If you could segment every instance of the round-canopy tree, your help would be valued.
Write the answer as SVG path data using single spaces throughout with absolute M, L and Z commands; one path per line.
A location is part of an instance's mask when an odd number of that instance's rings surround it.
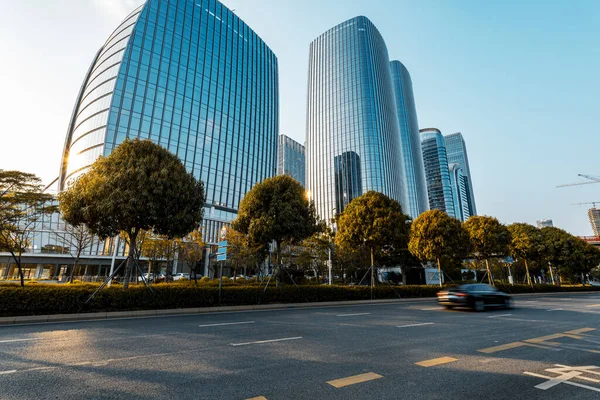
M 539 257 L 542 240 L 542 235 L 539 229 L 531 225 L 524 223 L 513 223 L 507 227 L 511 235 L 511 242 L 509 246 L 509 250 L 513 256 L 524 261 L 528 285 L 533 286 L 528 265 L 528 260 L 534 260 Z
M 472 216 L 463 224 L 469 235 L 473 251 L 478 258 L 485 260 L 489 283 L 493 286 L 493 282 L 489 265 L 489 258 L 506 256 L 509 251 L 509 246 L 511 242 L 511 235 L 507 227 L 499 222 L 496 218 L 487 216 Z
M 355 249 L 364 246 L 370 251 L 371 259 L 371 286 L 375 285 L 374 274 L 375 253 L 398 251 L 407 247 L 408 233 L 407 217 L 403 212 L 400 203 L 379 192 L 370 191 L 352 200 L 338 217 L 337 222 L 337 232 L 335 238 L 336 245 L 343 249 Z
M 285 241 L 291 244 L 298 243 L 321 229 L 322 224 L 318 223 L 313 203 L 308 200 L 302 185 L 288 175 L 281 175 L 266 179 L 252 188 L 244 197 L 240 204 L 237 218 L 232 224 L 232 229 L 247 235 L 249 243 L 254 246 L 265 245 L 271 242 L 275 242 L 277 264 L 276 279 L 279 284 L 280 244 Z
M 135 259 L 134 255 L 137 237 L 141 230 L 147 230 L 170 238 L 181 237 L 198 228 L 203 216 L 203 205 L 205 200 L 203 183 L 192 176 L 177 157 L 162 147 L 148 140 L 125 140 L 109 157 L 101 157 L 94 163 L 89 171 L 74 182 L 68 189 L 59 195 L 60 207 L 64 220 L 75 226 L 85 224 L 91 232 L 103 238 L 112 237 L 123 231 L 129 240 L 129 252 L 125 277 L 124 288 L 128 288 L 129 280 Z
M 441 258 L 463 259 L 468 254 L 469 244 L 469 238 L 460 221 L 439 210 L 431 210 L 423 213 L 414 220 L 411 226 L 409 245 L 410 252 L 416 257 L 423 261 L 437 261 L 440 287 L 442 285 Z

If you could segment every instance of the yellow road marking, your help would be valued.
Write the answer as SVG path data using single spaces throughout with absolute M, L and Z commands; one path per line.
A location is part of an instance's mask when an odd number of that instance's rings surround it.
M 448 357 L 442 357 L 440 358 L 432 359 L 419 362 L 416 363 L 416 364 L 424 367 L 428 367 L 435 366 L 452 362 L 457 361 L 457 359 L 456 358 Z
M 522 342 L 514 342 L 502 345 L 483 349 L 477 351 L 484 353 L 492 353 L 506 350 L 523 346 L 527 346 L 527 344 Z
M 255 397 L 247 399 L 245 400 L 267 400 L 267 398 L 263 396 L 257 396 L 259 397 Z
M 330 385 L 336 388 L 339 388 L 351 385 L 373 380 L 383 378 L 383 376 L 375 373 L 370 372 L 368 373 L 362 374 L 345 378 L 334 380 L 327 382 Z
M 554 335 L 549 335 L 536 338 L 529 339 L 525 340 L 526 342 L 537 343 L 548 341 L 554 339 L 556 339 L 561 338 L 565 336 L 564 334 L 552 334 Z
M 596 307 L 600 307 L 600 304 L 593 304 L 591 305 L 586 305 L 586 307 L 591 308 Z
M 575 335 L 588 332 L 594 331 L 597 329 L 595 328 L 583 328 L 579 329 L 565 332 L 567 334 L 573 334 Z

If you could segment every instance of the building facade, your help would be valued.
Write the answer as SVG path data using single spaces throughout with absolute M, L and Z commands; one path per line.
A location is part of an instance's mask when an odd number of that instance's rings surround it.
M 407 69 L 400 61 L 394 60 L 390 64 L 393 88 L 394 92 L 399 123 L 404 175 L 407 189 L 407 208 L 403 211 L 414 219 L 420 214 L 429 209 L 427 190 L 417 116 L 411 77 Z
M 475 199 L 468 157 L 466 144 L 462 135 L 461 132 L 450 134 L 444 137 L 448 160 L 449 163 L 455 163 L 460 165 L 467 180 L 468 180 L 469 202 L 468 206 L 469 208 L 469 216 L 477 215 Z
M 371 190 L 380 192 L 400 202 L 406 211 L 406 198 L 398 118 L 396 109 L 387 47 L 377 28 L 365 17 L 360 16 L 339 24 L 318 37 L 310 44 L 307 105 L 307 188 L 310 198 L 314 200 L 320 218 L 328 220 L 340 212 L 353 198 Z
M 455 218 L 455 210 L 453 198 L 453 192 L 450 178 L 450 174 L 444 138 L 439 130 L 434 128 L 420 129 L 422 151 L 425 171 L 430 209 L 443 211 Z
M 78 96 L 67 135 L 59 177 L 59 189 L 63 190 L 71 179 L 86 171 L 99 156 L 108 155 L 127 138 L 150 139 L 177 155 L 190 173 L 205 183 L 206 200 L 203 227 L 206 242 L 215 243 L 222 226 L 235 218 L 241 199 L 255 184 L 276 174 L 279 119 L 278 62 L 274 54 L 258 35 L 235 14 L 216 0 L 148 0 L 130 14 L 108 39 L 96 55 Z
M 536 221 L 536 224 L 538 228 L 550 227 L 554 227 L 552 219 L 543 219 L 541 220 Z
M 598 209 L 594 207 L 588 210 L 588 214 L 590 222 L 593 232 L 596 237 L 600 237 L 600 209 Z
M 278 160 L 277 175 L 288 175 L 295 179 L 304 186 L 306 185 L 305 180 L 306 171 L 305 164 L 306 166 L 305 146 L 297 142 L 285 135 L 279 135 Z
M 454 212 L 456 218 L 464 222 L 470 217 L 469 200 L 468 180 L 464 173 L 462 168 L 459 164 L 451 163 L 449 167 L 450 180 L 453 194 Z

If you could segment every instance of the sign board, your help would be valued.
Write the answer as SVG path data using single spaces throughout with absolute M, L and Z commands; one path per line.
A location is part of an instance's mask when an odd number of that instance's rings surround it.
M 218 246 L 221 247 L 227 247 L 228 245 L 228 241 L 226 240 L 224 241 L 218 242 Z
M 226 253 L 222 253 L 224 254 L 217 254 L 217 261 L 225 261 L 227 260 L 227 256 Z

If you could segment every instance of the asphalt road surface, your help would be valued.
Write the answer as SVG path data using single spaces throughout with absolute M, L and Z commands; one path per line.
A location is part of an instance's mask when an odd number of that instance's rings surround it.
M 0 399 L 311 399 L 487 399 L 600 399 L 600 294 L 560 294 L 516 298 L 515 309 L 481 312 L 445 310 L 431 300 L 378 305 L 365 305 L 153 318 L 11 326 L 0 327 Z

